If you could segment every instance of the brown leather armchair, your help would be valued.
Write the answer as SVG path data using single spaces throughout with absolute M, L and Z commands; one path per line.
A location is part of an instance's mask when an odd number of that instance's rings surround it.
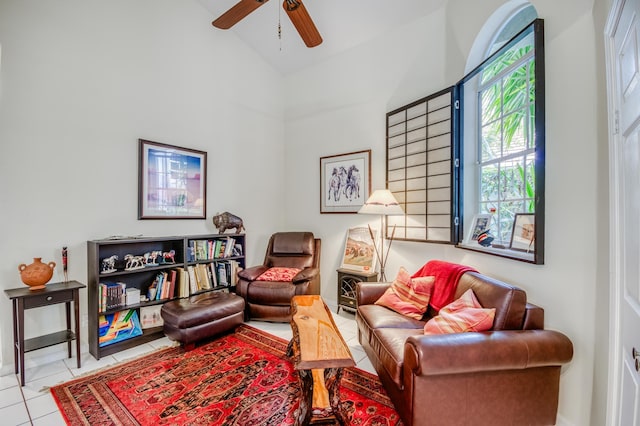
M 236 289 L 237 294 L 245 298 L 245 320 L 258 319 L 277 322 L 289 322 L 291 318 L 291 300 L 294 295 L 315 294 L 320 294 L 320 264 L 321 240 L 317 238 L 310 232 L 280 232 L 272 235 L 269 241 L 263 265 L 251 267 L 241 271 L 238 275 L 239 279 Z M 272 267 L 301 269 L 291 280 L 281 281 L 266 281 L 257 279 Z

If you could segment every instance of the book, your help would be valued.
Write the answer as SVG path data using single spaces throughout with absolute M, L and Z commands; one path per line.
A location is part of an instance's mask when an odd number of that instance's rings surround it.
M 233 250 L 235 246 L 235 238 L 231 237 L 227 237 L 226 243 L 225 246 L 225 251 L 223 255 L 223 257 L 231 257 L 233 253 Z
M 156 281 L 156 287 L 155 296 L 152 300 L 160 300 L 161 298 L 162 290 L 163 284 L 164 286 L 163 280 L 163 276 L 162 274 L 158 274 L 157 273 L 155 283 Z
M 126 305 L 126 284 L 122 282 L 110 282 L 106 283 L 100 283 L 99 300 L 100 311 L 102 312 L 110 310 L 117 309 Z
M 189 282 L 190 294 L 194 294 L 198 291 L 198 287 L 195 272 L 195 270 L 193 266 L 189 265 L 187 268 L 188 275 L 189 279 Z
M 213 289 L 214 287 L 215 289 L 219 285 L 217 277 L 216 265 L 215 262 L 213 262 L 209 264 L 209 275 L 211 279 Z
M 188 297 L 190 293 L 189 284 L 189 277 L 187 271 L 181 267 L 176 268 L 177 272 L 177 284 L 178 290 L 177 297 L 181 298 Z
M 197 264 L 196 267 L 196 275 L 198 282 L 198 286 L 200 290 L 204 290 L 212 288 L 211 282 L 209 276 L 209 272 L 205 264 Z
M 220 286 L 228 286 L 229 284 L 227 277 L 227 263 L 222 261 L 217 263 L 216 270 L 217 268 L 217 274 L 218 282 Z
M 163 300 L 168 298 L 169 297 L 170 285 L 169 277 L 167 272 L 162 272 L 161 274 L 163 283 L 161 295 L 160 296 L 160 300 Z
M 216 259 L 221 257 L 220 255 L 222 240 L 219 240 L 219 239 L 215 241 L 215 245 L 214 254 L 213 258 Z
M 196 260 L 206 260 L 207 258 L 207 251 L 208 253 L 207 245 L 207 241 L 205 240 L 196 240 L 195 243 L 196 256 L 195 257 Z
M 174 268 L 168 273 L 169 275 L 169 288 L 167 296 L 170 299 L 176 297 L 176 288 L 177 272 Z

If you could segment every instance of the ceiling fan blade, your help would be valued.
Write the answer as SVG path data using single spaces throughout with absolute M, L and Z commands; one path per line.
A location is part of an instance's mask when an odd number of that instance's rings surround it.
M 310 16 L 305 7 L 300 0 L 284 0 L 283 7 L 307 47 L 311 48 L 317 46 L 323 42 L 322 38 Z
M 269 0 L 240 0 L 239 2 L 211 23 L 214 26 L 221 29 L 228 29 L 230 28 L 256 9 L 268 1 Z

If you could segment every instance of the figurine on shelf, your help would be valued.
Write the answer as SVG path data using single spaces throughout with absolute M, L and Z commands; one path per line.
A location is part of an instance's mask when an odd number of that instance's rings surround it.
M 116 272 L 115 264 L 118 259 L 118 255 L 113 255 L 109 257 L 102 260 L 102 266 L 101 273 L 109 273 Z
M 143 257 L 145 266 L 157 266 L 158 264 L 157 259 L 161 256 L 162 252 L 160 251 L 152 251 L 144 254 Z
M 239 217 L 232 214 L 228 212 L 224 212 L 215 216 L 212 218 L 214 226 L 219 230 L 217 231 L 221 234 L 223 233 L 228 229 L 235 229 L 235 233 L 240 233 L 244 231 L 243 220 Z
M 163 263 L 175 263 L 175 250 L 170 250 L 170 251 L 162 253 L 162 257 Z
M 126 261 L 125 270 L 132 270 L 144 268 L 144 257 L 142 256 L 135 256 L 131 254 L 127 254 L 126 256 L 125 254 L 124 260 Z

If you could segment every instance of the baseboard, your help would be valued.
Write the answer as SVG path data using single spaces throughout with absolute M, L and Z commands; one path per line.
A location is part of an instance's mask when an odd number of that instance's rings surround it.
M 571 422 L 569 421 L 559 414 L 557 414 L 556 422 L 556 426 L 576 426 Z
M 67 359 L 69 358 L 66 345 L 59 345 L 47 348 L 39 349 L 38 351 L 25 354 L 25 370 L 36 367 Z M 0 376 L 14 374 L 14 364 L 12 359 L 11 362 L 3 365 L 0 369 Z M 87 353 L 88 353 L 88 345 L 81 343 L 81 355 Z M 72 350 L 72 359 L 76 356 L 74 343 Z

